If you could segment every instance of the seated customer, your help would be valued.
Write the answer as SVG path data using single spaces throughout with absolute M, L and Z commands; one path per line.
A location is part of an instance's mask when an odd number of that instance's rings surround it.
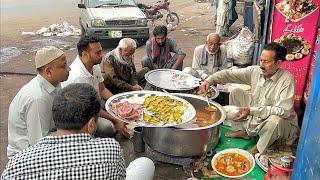
M 178 45 L 175 41 L 167 37 L 167 28 L 166 26 L 160 25 L 161 26 L 156 26 L 153 31 L 153 33 L 154 37 L 146 43 L 146 48 L 147 56 L 143 58 L 141 62 L 142 66 L 143 67 L 147 67 L 151 70 L 156 69 L 173 69 L 182 70 L 183 62 L 184 59 L 186 55 L 185 54 Z M 171 53 L 175 54 L 172 57 Z
M 100 64 L 102 60 L 102 47 L 100 41 L 97 37 L 84 36 L 80 38 L 78 44 L 77 42 L 78 55 L 75 59 L 70 66 L 71 69 L 70 74 L 67 80 L 61 83 L 62 87 L 75 83 L 87 83 L 94 87 L 102 101 L 105 101 L 113 95 L 105 86 L 103 82 L 104 80 L 101 73 Z M 124 123 L 118 120 L 102 109 L 101 109 L 100 113 L 100 117 L 97 122 L 98 126 L 97 130 L 96 135 L 100 137 L 113 137 L 116 132 L 125 136 L 128 136 L 127 129 Z
M 143 85 L 145 81 L 144 76 L 150 69 L 146 67 L 141 70 L 137 72 L 134 63 L 134 53 L 136 49 L 136 43 L 133 39 L 129 38 L 124 38 L 120 40 L 117 48 L 113 50 L 106 54 L 101 63 L 101 71 L 104 79 L 104 83 L 109 90 L 114 94 L 130 91 L 135 91 L 143 89 L 142 85 Z
M 118 142 L 112 138 L 94 138 L 93 135 L 96 129 L 96 124 L 100 108 L 100 102 L 98 94 L 92 86 L 88 84 L 79 83 L 77 84 L 72 84 L 66 87 L 59 92 L 54 99 L 52 108 L 53 114 L 53 119 L 57 128 L 57 136 L 47 136 L 42 139 L 36 144 L 26 149 L 12 158 L 8 163 L 0 179 L 96 179 L 144 179 L 148 180 L 153 178 L 155 168 L 153 162 L 149 159 L 144 157 L 137 159 L 130 164 L 126 170 L 125 167 L 122 151 Z
M 35 56 L 35 66 L 39 74 L 35 77 L 23 87 L 21 88 L 12 101 L 9 108 L 8 123 L 8 139 L 7 154 L 9 159 L 22 150 L 38 142 L 41 138 L 56 130 L 54 124 L 52 117 L 52 102 L 57 90 L 60 89 L 60 83 L 68 78 L 70 68 L 67 64 L 65 53 L 56 47 L 51 46 L 47 46 L 38 50 Z
M 220 43 L 220 37 L 217 33 L 212 33 L 207 36 L 207 39 L 206 44 L 200 45 L 195 48 L 193 57 L 192 66 L 193 67 L 187 67 L 182 71 L 194 76 L 198 78 L 205 79 L 210 75 L 220 70 L 225 69 L 226 69 L 232 66 L 232 64 L 229 64 L 227 60 L 227 52 L 225 46 Z

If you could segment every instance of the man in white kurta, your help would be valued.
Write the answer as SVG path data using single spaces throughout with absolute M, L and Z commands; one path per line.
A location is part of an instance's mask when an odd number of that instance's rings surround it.
M 52 118 L 52 105 L 54 97 L 58 89 L 60 89 L 60 83 L 68 78 L 70 68 L 67 64 L 66 57 L 63 51 L 53 46 L 46 46 L 37 51 L 35 58 L 35 65 L 39 74 L 20 89 L 10 104 L 8 118 L 8 138 L 7 155 L 9 159 L 26 148 L 37 143 L 42 138 L 55 129 L 55 125 Z
M 102 59 L 102 48 L 99 39 L 92 37 L 81 37 L 77 45 L 78 53 L 79 54 L 70 66 L 71 70 L 70 75 L 67 80 L 61 84 L 63 88 L 64 87 L 70 84 L 77 83 L 86 83 L 91 85 L 97 91 L 100 98 L 105 101 L 113 95 L 105 86 L 103 82 L 104 81 L 99 64 L 101 63 Z M 100 137 L 111 137 L 115 136 L 116 131 L 123 135 L 128 136 L 126 126 L 121 122 L 114 118 L 103 110 L 101 109 L 100 113 L 100 117 L 97 121 L 98 126 L 97 128 L 96 135 Z
M 227 62 L 227 52 L 225 46 L 221 44 L 219 35 L 215 33 L 212 33 L 207 36 L 207 39 L 206 44 L 200 45 L 195 48 L 193 57 L 192 66 L 193 67 L 188 67 L 184 68 L 183 72 L 190 74 L 198 78 L 205 79 L 210 75 L 220 70 L 225 69 L 226 69 L 232 66 L 232 63 Z
M 291 74 L 279 68 L 282 59 L 284 59 L 286 54 L 286 49 L 277 44 L 272 43 L 265 46 L 260 57 L 260 66 L 252 66 L 245 68 L 224 70 L 216 73 L 209 77 L 205 81 L 200 87 L 200 92 L 207 92 L 207 88 L 211 84 L 239 83 L 251 85 L 252 89 L 252 94 L 249 94 L 239 89 L 235 89 L 230 95 L 230 104 L 235 105 L 239 107 L 240 115 L 232 121 L 237 124 L 240 131 L 234 133 L 230 133 L 225 136 L 249 138 L 251 136 L 260 136 L 257 145 L 250 151 L 253 155 L 258 152 L 263 153 L 267 150 L 269 146 L 275 143 L 281 145 L 291 145 L 297 139 L 299 131 L 297 119 L 297 116 L 293 108 L 295 80 Z M 238 126 L 240 122 L 243 126 Z

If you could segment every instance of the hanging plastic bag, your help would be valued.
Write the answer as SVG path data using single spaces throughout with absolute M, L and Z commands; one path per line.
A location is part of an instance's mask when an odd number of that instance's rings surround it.
M 251 65 L 252 63 L 252 59 L 254 48 L 254 34 L 246 27 L 244 27 L 240 32 L 237 37 L 229 41 L 229 55 L 227 56 L 231 56 L 234 60 L 234 64 L 239 65 Z

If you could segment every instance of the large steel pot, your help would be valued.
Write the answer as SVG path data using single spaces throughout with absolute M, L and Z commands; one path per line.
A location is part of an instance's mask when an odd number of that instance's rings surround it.
M 214 148 L 217 144 L 219 139 L 220 134 L 219 129 L 219 125 L 225 120 L 226 114 L 221 105 L 210 100 L 210 104 L 218 108 L 217 117 L 218 121 L 215 123 L 209 126 L 198 128 L 190 128 L 182 129 L 174 127 L 167 128 L 155 127 L 143 127 L 143 138 L 146 144 L 151 148 L 156 151 L 166 154 L 176 156 L 186 157 L 191 156 L 199 156 Z M 175 95 L 183 98 L 188 101 L 196 108 L 202 110 L 208 106 L 205 98 L 200 96 L 189 94 L 176 93 Z

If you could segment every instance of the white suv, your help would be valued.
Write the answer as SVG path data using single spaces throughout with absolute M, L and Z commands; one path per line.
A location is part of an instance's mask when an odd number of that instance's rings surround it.
M 129 37 L 138 40 L 138 42 L 143 43 L 149 38 L 149 29 L 147 25 L 147 20 L 145 15 L 137 6 L 134 0 L 81 0 L 80 4 L 78 4 L 78 8 L 80 8 L 80 16 L 79 21 L 81 29 L 83 35 L 89 35 L 99 37 L 101 40 L 106 39 L 120 39 L 124 37 Z

